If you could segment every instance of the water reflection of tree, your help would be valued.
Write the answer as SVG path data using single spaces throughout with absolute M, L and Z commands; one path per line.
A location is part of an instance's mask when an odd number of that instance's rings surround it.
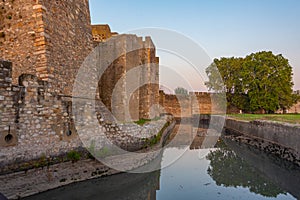
M 207 171 L 209 175 L 213 178 L 218 186 L 232 187 L 236 187 L 240 186 L 245 188 L 249 188 L 250 191 L 267 197 L 276 197 L 280 194 L 287 194 L 271 182 L 254 168 L 252 167 L 242 159 L 237 156 L 235 152 L 228 148 L 225 143 L 220 141 L 218 145 L 220 149 L 210 152 L 207 157 L 211 162 L 209 167 Z

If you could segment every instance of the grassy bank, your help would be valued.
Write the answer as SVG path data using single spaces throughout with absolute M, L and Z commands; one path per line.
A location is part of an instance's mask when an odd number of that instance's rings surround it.
M 270 121 L 283 122 L 295 124 L 300 124 L 300 114 L 263 114 L 265 115 L 259 114 L 231 114 L 227 116 L 230 117 L 237 119 L 249 121 L 258 120 L 266 120 Z

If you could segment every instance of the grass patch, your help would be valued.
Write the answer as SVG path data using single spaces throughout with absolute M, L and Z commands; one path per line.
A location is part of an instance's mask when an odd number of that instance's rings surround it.
M 249 121 L 260 120 L 266 120 L 270 121 L 283 122 L 295 124 L 300 124 L 300 114 L 231 114 L 227 116 L 230 117 L 231 117 L 236 119 Z
M 74 151 L 71 151 L 67 153 L 67 158 L 73 162 L 76 162 L 80 160 L 81 156 L 82 155 L 78 152 Z
M 147 123 L 152 121 L 156 121 L 160 120 L 160 117 L 157 117 L 153 119 L 141 119 L 137 121 L 133 122 L 135 123 L 141 126 L 142 126 Z
M 152 121 L 149 119 L 140 119 L 140 120 L 133 122 L 135 123 L 141 126 L 142 126 L 148 122 Z
M 150 138 L 146 138 L 145 141 L 143 149 L 144 148 L 151 147 L 159 143 L 161 140 L 163 134 L 166 129 L 171 123 L 169 122 L 167 122 L 164 126 L 159 132 L 160 133 L 158 133 L 149 139 Z

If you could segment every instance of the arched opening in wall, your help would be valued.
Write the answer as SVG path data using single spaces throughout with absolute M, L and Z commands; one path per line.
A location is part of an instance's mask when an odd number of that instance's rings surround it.
M 16 128 L 11 128 L 11 126 L 7 126 L 8 130 L 1 131 L 0 134 L 0 147 L 6 147 L 13 146 L 17 145 L 18 139 L 16 133 Z
M 66 134 L 67 136 L 71 136 L 73 134 L 71 130 L 67 130 Z
M 12 143 L 13 139 L 13 135 L 9 134 L 4 137 L 6 138 L 4 138 L 6 143 L 8 144 Z
M 31 74 L 23 74 L 19 76 L 18 81 L 19 86 L 21 86 L 28 87 L 28 86 L 30 82 L 37 82 L 37 77 Z

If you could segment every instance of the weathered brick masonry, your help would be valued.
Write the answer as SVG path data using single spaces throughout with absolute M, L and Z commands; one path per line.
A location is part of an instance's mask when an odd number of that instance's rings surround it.
M 19 78 L 19 85 L 12 85 L 12 80 L 11 75 L 12 71 L 11 62 L 0 61 L 0 109 L 1 113 L 0 118 L 0 163 L 3 164 L 14 161 L 16 162 L 33 158 L 37 158 L 43 155 L 49 156 L 58 155 L 62 153 L 78 147 L 82 144 L 77 136 L 71 113 L 72 112 L 71 99 L 62 97 L 58 94 L 51 91 L 47 86 L 48 82 L 40 80 L 35 75 L 24 75 Z
M 223 106 L 218 102 L 212 103 L 216 98 L 213 96 L 216 94 L 204 92 L 193 92 L 188 95 L 178 95 L 166 94 L 162 91 L 160 91 L 160 95 L 159 99 L 160 105 L 164 108 L 164 112 L 172 114 L 174 117 L 179 118 L 183 117 L 184 118 L 189 118 L 195 115 L 206 114 L 224 114 L 225 110 L 221 108 L 225 106 Z
M 79 137 L 75 125 L 75 120 L 72 110 L 72 98 L 55 92 L 48 85 L 51 83 L 41 80 L 33 75 L 24 75 L 20 76 L 18 85 L 13 85 L 11 76 L 12 72 L 12 66 L 10 62 L 0 60 L 0 109 L 1 113 L 0 118 L 0 172 L 4 170 L 7 164 L 22 162 L 43 157 L 54 157 L 79 148 L 84 147 Z M 120 147 L 129 150 L 142 148 L 144 145 L 144 138 L 150 138 L 157 134 L 164 125 L 165 121 L 161 119 L 152 125 L 141 127 L 133 123 L 117 124 L 113 121 L 102 117 L 106 115 L 97 100 L 96 102 L 96 114 L 99 121 L 99 126 L 107 135 L 108 139 Z M 88 102 L 84 101 L 82 107 L 76 111 L 81 113 L 83 119 L 79 123 L 89 124 L 89 116 L 85 116 Z M 90 130 L 88 137 L 93 140 L 93 130 Z
M 131 119 L 136 120 L 143 118 L 147 119 L 151 119 L 157 116 L 158 113 L 154 111 L 151 107 L 159 102 L 159 61 L 156 55 L 155 47 L 150 37 L 146 37 L 144 42 L 142 38 L 135 35 L 121 35 L 115 40 L 111 40 L 110 43 L 119 43 L 112 46 L 119 46 L 120 43 L 123 48 L 124 54 L 114 60 L 114 62 L 106 69 L 99 82 L 99 92 L 100 98 L 107 108 L 112 111 L 119 121 L 126 121 L 128 117 L 124 111 L 129 108 L 129 114 Z M 139 86 L 134 92 L 126 94 L 131 85 L 137 85 Z M 129 51 L 124 47 L 131 46 L 139 47 L 133 51 Z M 118 95 L 114 97 L 112 92 L 117 92 Z M 132 72 L 135 75 L 126 76 Z M 126 103 L 125 99 L 128 99 L 130 103 Z M 116 86 L 118 82 L 119 86 Z
M 0 95 L 0 163 L 2 167 L 7 163 L 27 160 L 37 158 L 43 155 L 48 156 L 54 156 L 82 146 L 81 142 L 77 135 L 72 114 L 72 92 L 74 80 L 82 63 L 99 41 L 93 40 L 88 0 L 57 0 L 53 1 L 45 0 L 2 0 L 0 4 Z M 158 59 L 155 55 L 155 47 L 149 36 L 144 40 L 134 35 L 127 35 L 134 40 L 140 40 L 142 45 L 139 51 L 123 55 L 110 67 L 111 73 L 107 73 L 103 81 L 99 80 L 99 89 L 104 88 L 99 95 L 104 102 L 109 102 L 111 97 L 111 91 L 115 83 L 136 65 L 144 64 L 149 66 L 140 75 L 140 80 L 145 79 L 147 84 L 136 91 L 130 98 L 131 114 L 134 119 L 145 118 L 150 118 L 151 105 L 158 103 L 159 93 L 158 88 Z M 125 91 L 120 91 L 120 96 L 115 100 L 120 102 L 121 108 L 128 105 L 122 105 Z M 153 78 L 157 84 L 149 84 Z M 109 37 L 117 34 L 110 33 Z M 119 61 L 124 63 L 116 65 Z M 151 62 L 157 65 L 150 65 Z M 138 128 L 132 131 L 139 131 Z M 122 61 L 126 57 L 126 62 Z M 132 144 L 136 143 L 135 139 Z
M 32 74 L 43 80 L 51 82 L 54 89 L 66 95 L 71 95 L 72 88 L 74 79 L 81 64 L 92 48 L 92 36 L 88 0 L 63 0 L 57 1 L 39 0 L 35 1 L 29 0 L 5 0 L 0 2 L 1 14 L 1 19 L 0 39 L 1 47 L 0 58 L 13 62 L 13 72 L 12 76 L 14 84 L 17 84 L 19 77 L 23 74 Z

